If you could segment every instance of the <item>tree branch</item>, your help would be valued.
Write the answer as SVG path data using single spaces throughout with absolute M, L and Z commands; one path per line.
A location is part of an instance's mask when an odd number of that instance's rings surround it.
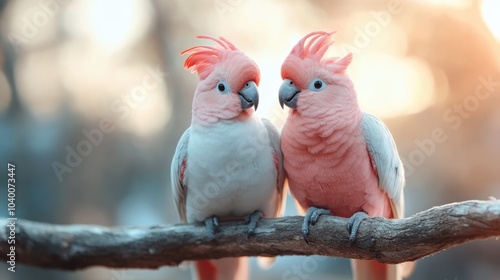
M 392 220 L 381 218 L 366 219 L 361 224 L 354 246 L 349 246 L 345 218 L 323 216 L 310 232 L 309 245 L 302 240 L 301 227 L 303 218 L 299 216 L 260 220 L 254 237 L 246 238 L 246 226 L 240 221 L 221 223 L 220 229 L 216 234 L 216 240 L 210 240 L 202 224 L 189 224 L 170 226 L 111 228 L 87 225 L 54 225 L 24 220 L 17 220 L 15 226 L 15 245 L 8 245 L 10 230 L 7 220 L 0 222 L 0 240 L 1 260 L 8 261 L 8 256 L 3 252 L 10 252 L 10 246 L 15 246 L 16 262 L 42 267 L 74 270 L 96 265 L 118 268 L 155 268 L 165 265 L 176 265 L 185 260 L 245 256 L 316 255 L 321 255 L 361 259 L 374 259 L 386 263 L 397 263 L 415 260 L 440 251 L 472 240 L 483 239 L 500 235 L 500 200 L 489 201 L 467 201 L 432 208 L 404 219 Z

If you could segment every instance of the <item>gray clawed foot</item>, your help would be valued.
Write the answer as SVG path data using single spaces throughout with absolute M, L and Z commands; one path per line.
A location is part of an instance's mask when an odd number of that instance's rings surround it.
M 204 224 L 205 222 L 205 227 L 212 240 L 215 240 L 215 234 L 219 225 L 219 219 L 218 217 L 214 215 L 215 216 L 211 216 L 205 219 Z
M 252 213 L 245 216 L 245 223 L 248 224 L 247 239 L 248 239 L 254 234 L 257 224 L 258 220 L 262 217 L 263 217 L 263 213 L 262 212 L 257 210 Z
M 310 207 L 307 211 L 303 221 L 302 230 L 303 237 L 305 242 L 308 244 L 307 236 L 309 233 L 309 225 L 315 225 L 321 215 L 330 215 L 331 211 L 327 209 L 325 209 L 314 207 Z
M 350 217 L 347 223 L 347 229 L 349 233 L 349 243 L 351 246 L 354 242 L 356 238 L 357 232 L 359 228 L 360 223 L 365 219 L 369 217 L 365 212 L 357 212 Z

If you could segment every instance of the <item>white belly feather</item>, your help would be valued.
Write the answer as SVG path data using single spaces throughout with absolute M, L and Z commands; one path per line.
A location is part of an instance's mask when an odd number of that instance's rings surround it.
M 276 202 L 276 182 L 277 172 L 274 165 L 273 152 L 267 131 L 262 122 L 254 116 L 246 121 L 221 122 L 209 127 L 192 125 L 187 152 L 186 184 L 187 188 L 186 212 L 188 222 L 200 222 L 212 215 L 223 216 L 243 216 L 257 210 L 262 211 L 266 217 L 272 216 Z

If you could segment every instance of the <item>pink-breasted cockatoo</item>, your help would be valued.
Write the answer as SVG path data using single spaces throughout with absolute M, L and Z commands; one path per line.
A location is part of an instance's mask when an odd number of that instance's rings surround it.
M 192 105 L 192 123 L 179 140 L 171 165 L 171 179 L 174 199 L 181 221 L 186 223 L 203 222 L 209 235 L 215 239 L 219 221 L 243 218 L 248 224 L 248 236 L 253 234 L 258 220 L 262 217 L 275 217 L 281 215 L 284 195 L 284 174 L 279 133 L 270 121 L 255 116 L 253 107 L 257 108 L 259 99 L 257 87 L 260 77 L 259 69 L 254 61 L 228 41 L 222 37 L 196 36 L 217 42 L 216 46 L 197 46 L 184 50 L 181 54 L 189 54 L 183 66 L 198 74 L 200 81 L 197 86 Z M 203 260 L 195 262 L 193 277 L 204 280 L 246 279 L 248 275 L 248 258 L 225 258 L 218 260 Z
M 404 214 L 404 204 L 403 189 L 405 183 L 404 170 L 394 141 L 387 127 L 375 117 L 360 110 L 352 81 L 345 72 L 352 59 L 352 53 L 342 58 L 329 58 L 324 55 L 332 43 L 331 38 L 332 32 L 312 32 L 299 41 L 282 64 L 281 75 L 284 80 L 279 91 L 280 104 L 289 107 L 290 111 L 282 131 L 281 146 L 290 190 L 295 199 L 300 212 L 305 214 L 302 232 L 306 243 L 310 225 L 314 225 L 320 216 L 330 214 L 348 218 L 349 244 L 354 243 L 360 222 L 367 217 L 403 218 Z M 386 265 L 373 261 L 352 260 L 355 279 L 400 279 L 403 271 L 400 266 Z

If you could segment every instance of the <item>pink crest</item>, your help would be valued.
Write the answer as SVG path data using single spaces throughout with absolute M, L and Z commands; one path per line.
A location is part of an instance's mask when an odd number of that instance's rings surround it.
M 308 34 L 301 39 L 294 47 L 283 64 L 282 69 L 282 77 L 285 78 L 289 72 L 295 72 L 293 68 L 297 68 L 297 58 L 303 61 L 308 59 L 324 67 L 333 72 L 339 73 L 344 72 L 352 60 L 352 53 L 347 54 L 346 56 L 340 59 L 338 57 L 324 58 L 324 56 L 328 49 L 334 42 L 331 38 L 335 31 L 331 32 L 317 31 Z
M 329 46 L 333 44 L 333 41 L 331 41 L 331 35 L 335 33 L 335 31 L 330 33 L 321 31 L 317 31 L 308 34 L 299 41 L 292 50 L 290 54 L 297 56 L 302 59 L 309 58 L 318 61 L 320 61 L 327 50 Z M 309 39 L 308 43 L 305 42 Z
M 215 46 L 197 46 L 189 48 L 181 52 L 180 55 L 189 54 L 189 55 L 185 61 L 184 66 L 187 69 L 192 69 L 192 72 L 197 72 L 200 79 L 206 78 L 214 69 L 216 64 L 220 62 L 224 56 L 225 53 L 233 51 L 238 51 L 238 48 L 233 44 L 222 37 L 217 38 L 212 36 L 199 35 L 195 38 L 207 39 L 211 40 L 219 44 Z

